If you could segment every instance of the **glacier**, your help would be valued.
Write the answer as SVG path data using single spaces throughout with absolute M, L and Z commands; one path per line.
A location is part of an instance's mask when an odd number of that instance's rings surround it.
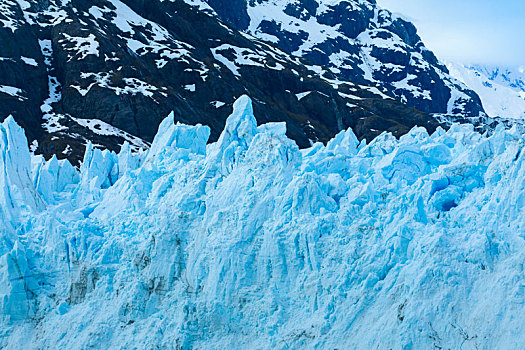
M 295 349 L 299 348 L 348 349 L 473 349 L 520 348 L 525 342 L 525 214 L 525 137 L 522 129 L 497 127 L 490 135 L 476 133 L 471 125 L 453 125 L 446 131 L 440 128 L 430 136 L 424 128 L 415 128 L 399 139 L 386 132 L 370 142 L 358 140 L 351 129 L 343 131 L 328 143 L 301 149 L 287 137 L 285 123 L 257 125 L 249 96 L 239 97 L 218 141 L 208 145 L 209 127 L 175 124 L 173 114 L 165 118 L 149 151 L 133 152 L 126 143 L 119 154 L 88 145 L 80 170 L 55 157 L 47 161 L 30 153 L 24 132 L 11 117 L 0 124 L 0 347 L 8 349 Z

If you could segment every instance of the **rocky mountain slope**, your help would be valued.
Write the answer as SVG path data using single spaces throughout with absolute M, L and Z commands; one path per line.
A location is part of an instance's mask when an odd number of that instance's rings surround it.
M 23 1 L 8 0 L 2 3 L 0 10 L 0 79 L 1 119 L 11 114 L 23 125 L 34 145 L 32 149 L 47 156 L 55 153 L 79 162 L 87 140 L 116 151 L 126 139 L 135 149 L 145 148 L 152 139 L 161 120 L 173 109 L 177 121 L 193 124 L 202 123 L 211 126 L 211 140 L 216 140 L 235 98 L 247 92 L 254 100 L 259 122 L 284 121 L 288 122 L 288 134 L 303 148 L 319 140 L 325 142 L 341 130 L 352 126 L 360 138 L 371 138 L 386 130 L 400 136 L 415 125 L 422 125 L 432 130 L 439 124 L 427 115 L 389 98 L 376 89 L 361 86 L 318 67 L 313 71 L 303 61 L 253 37 L 229 28 L 199 6 L 189 5 L 183 1 L 100 0 L 95 2 L 79 0 Z
M 474 122 L 483 122 L 483 110 L 478 96 L 471 90 L 451 77 L 446 66 L 437 60 L 434 54 L 425 47 L 413 24 L 379 7 L 375 0 L 356 0 L 348 1 L 314 0 L 301 1 L 289 0 L 258 0 L 254 1 L 236 0 L 205 0 L 221 18 L 237 28 L 265 40 L 275 43 L 288 53 L 306 58 L 316 65 L 327 67 L 339 78 L 378 87 L 384 92 L 419 110 L 429 113 L 449 115 L 451 119 L 466 118 Z
M 399 139 L 385 133 L 368 144 L 358 141 L 351 129 L 340 133 L 326 145 L 319 143 L 302 151 L 287 137 L 284 123 L 256 124 L 249 98 L 241 97 L 217 142 L 206 144 L 211 130 L 203 126 L 174 125 L 172 116 L 163 121 L 149 151 L 134 154 L 126 144 L 119 154 L 88 147 L 80 171 L 67 162 L 31 157 L 23 131 L 11 117 L 0 125 L 0 227 L 0 347 L 4 349 L 510 349 L 519 349 L 525 342 L 523 316 L 525 312 L 524 167 L 523 130 L 498 128 L 490 137 L 474 131 L 472 125 L 456 125 L 429 135 L 424 128 L 415 128 Z
M 522 68 L 507 68 L 478 65 L 465 65 L 454 63 L 446 63 L 452 75 L 475 91 L 480 97 L 487 114 L 493 117 L 516 122 L 521 122 L 525 121 L 525 75 Z
M 173 109 L 177 121 L 193 124 L 203 123 L 211 126 L 211 140 L 216 140 L 235 98 L 245 93 L 253 97 L 258 122 L 283 121 L 288 122 L 288 135 L 304 148 L 317 141 L 326 142 L 339 131 L 351 126 L 359 138 L 371 139 L 386 130 L 400 136 L 417 124 L 433 131 L 439 123 L 427 113 L 438 114 L 438 120 L 462 120 L 482 124 L 482 108 L 475 94 L 449 79 L 447 71 L 423 45 L 411 24 L 377 7 L 373 1 L 330 2 L 322 1 L 285 2 L 281 1 L 181 1 L 99 0 L 95 1 L 73 0 L 5 0 L 0 7 L 0 120 L 11 114 L 25 129 L 32 142 L 31 150 L 49 157 L 54 153 L 78 163 L 81 159 L 87 140 L 116 151 L 125 140 L 135 149 L 148 147 L 161 120 Z

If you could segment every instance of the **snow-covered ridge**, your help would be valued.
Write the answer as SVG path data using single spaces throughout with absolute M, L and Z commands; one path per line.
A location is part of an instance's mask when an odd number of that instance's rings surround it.
M 339 79 L 377 87 L 384 93 L 397 99 L 410 106 L 431 114 L 447 114 L 453 117 L 450 121 L 459 118 L 470 118 L 472 122 L 485 123 L 485 116 L 477 96 L 462 83 L 452 78 L 445 67 L 423 44 L 414 25 L 400 16 L 378 6 L 375 1 L 365 0 L 336 1 L 330 0 L 311 0 L 307 1 L 279 0 L 237 1 L 232 10 L 232 0 L 204 0 L 207 4 L 215 10 L 216 15 L 235 27 L 263 40 L 272 42 L 291 55 L 306 58 L 318 66 L 327 68 Z
M 240 97 L 217 143 L 206 144 L 211 130 L 205 126 L 174 125 L 172 114 L 164 120 L 149 151 L 136 154 L 126 144 L 119 154 L 88 147 L 79 172 L 66 161 L 31 159 L 22 129 L 10 118 L 0 125 L 0 329 L 1 348 L 135 348 L 248 348 L 519 348 L 525 341 L 524 325 L 518 321 L 525 311 L 524 238 L 525 164 L 524 139 L 522 130 L 498 128 L 491 136 L 477 134 L 470 125 L 456 125 L 430 135 L 419 127 L 397 140 L 386 132 L 369 143 L 358 141 L 351 130 L 343 131 L 328 143 L 301 150 L 286 136 L 283 122 L 257 126 L 249 97 Z
M 476 65 L 470 66 L 454 63 L 447 63 L 450 73 L 477 93 L 480 97 L 484 107 L 489 116 L 502 118 L 508 120 L 516 120 L 521 121 L 525 120 L 525 74 L 519 72 L 519 68 L 515 70 L 485 67 Z

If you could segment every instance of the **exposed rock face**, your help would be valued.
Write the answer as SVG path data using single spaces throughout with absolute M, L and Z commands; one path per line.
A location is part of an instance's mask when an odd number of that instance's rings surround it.
M 446 67 L 424 46 L 413 24 L 378 7 L 375 0 L 362 0 L 340 1 L 316 0 L 299 1 L 287 0 L 269 0 L 243 1 L 242 10 L 233 12 L 225 10 L 232 4 L 229 0 L 205 0 L 219 16 L 233 26 L 263 39 L 272 41 L 289 53 L 306 58 L 315 64 L 330 68 L 341 79 L 349 80 L 362 84 L 378 86 L 386 93 L 419 110 L 429 113 L 449 114 L 453 117 L 464 117 L 476 120 L 484 114 L 478 95 L 451 77 Z M 241 21 L 238 14 L 243 14 Z
M 125 140 L 135 149 L 148 147 L 162 119 L 173 110 L 177 121 L 192 124 L 201 123 L 211 126 L 211 141 L 216 140 L 234 100 L 244 93 L 252 97 L 259 124 L 272 121 L 286 121 L 288 135 L 304 148 L 317 141 L 326 142 L 341 130 L 352 127 L 359 138 L 371 139 L 386 130 L 399 137 L 418 124 L 433 131 L 439 123 L 425 112 L 456 113 L 465 118 L 481 112 L 468 90 L 453 90 L 452 95 L 465 97 L 453 103 L 445 69 L 421 43 L 413 26 L 377 8 L 373 3 L 354 1 L 331 6 L 313 0 L 297 3 L 228 1 L 214 0 L 207 3 L 196 1 L 84 0 L 16 1 L 8 0 L 0 5 L 0 121 L 11 114 L 24 127 L 33 144 L 31 149 L 48 157 L 54 154 L 79 163 L 88 141 L 116 151 Z M 277 15 L 274 21 L 267 18 L 269 4 L 282 6 L 282 14 L 302 30 L 292 31 Z M 332 28 L 324 40 L 312 41 L 318 28 Z M 395 84 L 407 81 L 420 81 L 405 88 L 394 89 Z M 239 31 L 244 30 L 277 45 L 269 44 Z M 365 69 L 377 55 L 377 70 Z M 388 97 L 384 92 L 397 97 L 414 109 Z M 300 25 L 305 21 L 316 24 L 313 28 Z M 257 12 L 263 14 L 259 23 L 255 20 Z M 362 84 L 376 86 L 381 89 L 367 87 Z

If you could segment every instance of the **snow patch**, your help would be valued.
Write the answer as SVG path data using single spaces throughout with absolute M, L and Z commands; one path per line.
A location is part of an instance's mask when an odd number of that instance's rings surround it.
M 38 64 L 35 59 L 22 56 L 21 59 L 25 64 L 33 66 L 38 66 Z
M 86 37 L 74 37 L 64 33 L 61 35 L 66 39 L 62 39 L 57 42 L 63 45 L 66 51 L 69 51 L 68 58 L 68 62 L 74 59 L 81 60 L 85 59 L 87 56 L 92 55 L 99 56 L 99 43 L 96 39 L 95 35 L 90 34 Z
M 22 90 L 19 88 L 11 86 L 0 85 L 0 93 L 2 93 L 18 98 L 19 101 L 22 101 L 27 100 L 27 96 L 26 98 L 23 94 L 23 90 Z
M 131 144 L 135 150 L 140 149 L 146 150 L 149 146 L 145 141 L 111 125 L 101 120 L 97 119 L 70 118 L 80 125 L 87 128 L 96 134 L 104 136 L 116 136 L 121 137 Z
M 312 93 L 312 91 L 305 91 L 307 92 L 297 93 L 296 96 L 299 101 L 303 99 L 305 97 Z

